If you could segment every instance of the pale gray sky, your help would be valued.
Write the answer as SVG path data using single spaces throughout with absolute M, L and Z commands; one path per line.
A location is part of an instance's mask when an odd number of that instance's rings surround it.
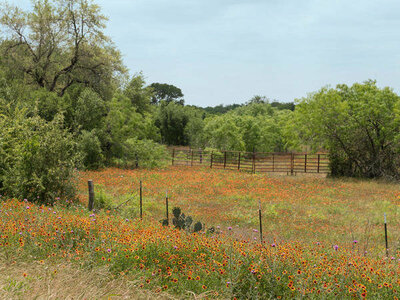
M 125 64 L 132 74 L 142 70 L 148 83 L 157 82 L 173 84 L 182 89 L 186 103 L 204 106 L 245 102 L 256 94 L 283 101 L 292 101 L 329 84 L 334 86 L 339 83 L 349 84 L 375 78 L 380 86 L 392 86 L 396 92 L 400 92 L 400 1 L 394 0 L 198 0 L 95 0 L 109 20 L 106 32 L 114 41 L 123 54 Z M 26 0 L 13 0 L 14 4 L 30 3 Z

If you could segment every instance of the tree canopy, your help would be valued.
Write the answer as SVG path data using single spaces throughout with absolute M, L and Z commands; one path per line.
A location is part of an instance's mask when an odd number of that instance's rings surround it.
M 2 67 L 7 69 L 9 75 L 15 78 L 22 78 L 29 84 L 40 87 L 44 87 L 51 92 L 56 92 L 59 96 L 63 96 L 67 89 L 75 84 L 81 84 L 90 87 L 104 97 L 109 97 L 116 86 L 118 78 L 117 74 L 125 72 L 119 51 L 114 47 L 112 42 L 103 32 L 107 18 L 101 14 L 99 7 L 88 0 L 34 0 L 32 11 L 25 11 L 18 7 L 5 4 L 1 10 L 0 21 L 5 33 L 0 49 L 2 58 L 0 62 Z
M 291 128 L 297 135 L 297 139 L 291 140 L 311 145 L 314 149 L 323 148 L 329 150 L 331 163 L 331 171 L 333 175 L 359 176 L 372 178 L 376 177 L 399 178 L 400 130 L 400 97 L 389 88 L 378 88 L 375 81 L 370 80 L 361 84 L 357 83 L 351 86 L 343 84 L 337 85 L 336 89 L 326 87 L 311 95 L 298 101 L 294 116 L 294 121 Z
M 164 101 L 168 103 L 172 101 L 174 101 L 182 105 L 184 104 L 183 96 L 184 96 L 180 88 L 176 87 L 176 86 L 164 83 L 153 83 L 149 86 L 153 89 L 154 93 L 152 99 L 152 103 L 155 104 L 159 103 L 162 101 Z

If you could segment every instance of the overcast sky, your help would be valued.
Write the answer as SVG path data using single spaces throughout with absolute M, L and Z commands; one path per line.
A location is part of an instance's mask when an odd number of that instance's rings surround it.
M 375 78 L 380 86 L 392 86 L 396 92 L 400 92 L 400 1 L 394 0 L 192 0 L 96 0 L 109 20 L 106 32 L 114 41 L 123 54 L 124 62 L 132 74 L 142 70 L 148 84 L 155 82 L 172 84 L 182 89 L 186 103 L 204 106 L 245 102 L 255 95 L 262 95 L 285 102 L 300 98 L 328 84 L 334 86 L 339 83 L 349 84 Z M 15 4 L 26 2 L 14 0 Z

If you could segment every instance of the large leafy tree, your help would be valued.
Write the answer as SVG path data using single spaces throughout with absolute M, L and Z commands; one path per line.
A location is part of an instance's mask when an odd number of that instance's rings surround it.
M 355 84 L 351 86 L 339 85 L 335 88 L 324 88 L 306 98 L 301 99 L 296 107 L 294 121 L 291 128 L 297 135 L 299 143 L 308 144 L 317 149 L 322 147 L 329 151 L 331 160 L 331 170 L 333 175 L 357 176 L 370 178 L 377 177 L 383 177 L 396 178 L 400 177 L 399 169 L 400 135 L 400 97 L 389 88 L 378 88 L 375 81 L 370 80 L 360 84 Z
M 285 111 L 278 111 L 269 104 L 260 102 L 252 102 L 252 103 L 238 108 L 225 114 L 216 116 L 210 116 L 204 120 L 203 139 L 204 145 L 209 147 L 228 150 L 252 151 L 267 152 L 282 151 L 286 150 L 282 129 L 291 112 L 287 110 Z
M 180 88 L 177 87 L 173 85 L 171 85 L 164 83 L 153 83 L 149 86 L 153 89 L 154 93 L 154 94 L 152 98 L 152 102 L 153 104 L 157 104 L 161 102 L 162 101 L 164 101 L 168 103 L 172 101 L 174 101 L 179 104 L 183 105 L 184 103 L 183 96 L 184 96 Z
M 156 126 L 160 129 L 161 136 L 162 138 L 162 142 L 171 145 L 187 145 L 189 139 L 187 135 L 186 126 L 187 126 L 192 115 L 190 109 L 184 106 L 177 104 L 173 102 L 168 103 L 164 101 L 162 101 L 158 109 L 158 113 L 155 122 Z
M 0 20 L 3 30 L 1 48 L 1 64 L 7 71 L 9 77 L 22 79 L 30 84 L 45 88 L 62 96 L 68 88 L 75 84 L 79 84 L 90 87 L 102 96 L 110 98 L 113 86 L 118 77 L 116 74 L 124 72 L 119 53 L 113 45 L 111 41 L 103 32 L 105 25 L 106 17 L 100 13 L 100 8 L 89 0 L 32 0 L 33 11 L 26 11 L 14 6 L 7 4 L 2 5 Z
M 124 95 L 130 99 L 133 107 L 135 107 L 137 112 L 143 115 L 146 112 L 151 112 L 151 100 L 154 95 L 153 90 L 149 87 L 145 87 L 145 82 L 143 74 L 140 73 L 133 76 L 128 84 L 124 90 Z

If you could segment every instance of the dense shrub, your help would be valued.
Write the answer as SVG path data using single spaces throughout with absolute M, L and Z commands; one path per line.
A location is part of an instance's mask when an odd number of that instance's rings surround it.
M 159 144 L 151 140 L 144 139 L 140 140 L 136 138 L 130 138 L 125 141 L 122 146 L 123 148 L 123 155 L 120 160 L 114 160 L 114 162 L 120 166 L 125 167 L 142 167 L 149 168 L 160 167 L 164 166 L 167 155 L 167 151 L 165 146 Z
M 378 88 L 375 81 L 367 81 L 362 84 L 357 83 L 351 86 L 339 85 L 335 88 L 325 88 L 302 99 L 296 108 L 294 116 L 293 131 L 297 133 L 297 137 L 300 142 L 311 146 L 315 149 L 322 148 L 326 149 L 330 152 L 331 170 L 332 175 L 374 178 L 379 177 L 400 179 L 399 160 L 400 144 L 400 97 L 389 88 Z
M 73 136 L 64 129 L 62 116 L 57 115 L 52 122 L 47 122 L 39 117 L 28 118 L 20 117 L 16 113 L 15 117 L 0 116 L 0 192 L 8 196 L 51 205 L 58 197 L 71 199 L 75 196 L 74 179 L 74 169 L 78 162 L 78 154 Z
M 82 156 L 82 165 L 88 169 L 97 169 L 103 166 L 104 162 L 104 156 L 101 148 L 101 144 L 98 138 L 93 131 L 90 132 L 83 130 L 78 140 L 78 149 Z

